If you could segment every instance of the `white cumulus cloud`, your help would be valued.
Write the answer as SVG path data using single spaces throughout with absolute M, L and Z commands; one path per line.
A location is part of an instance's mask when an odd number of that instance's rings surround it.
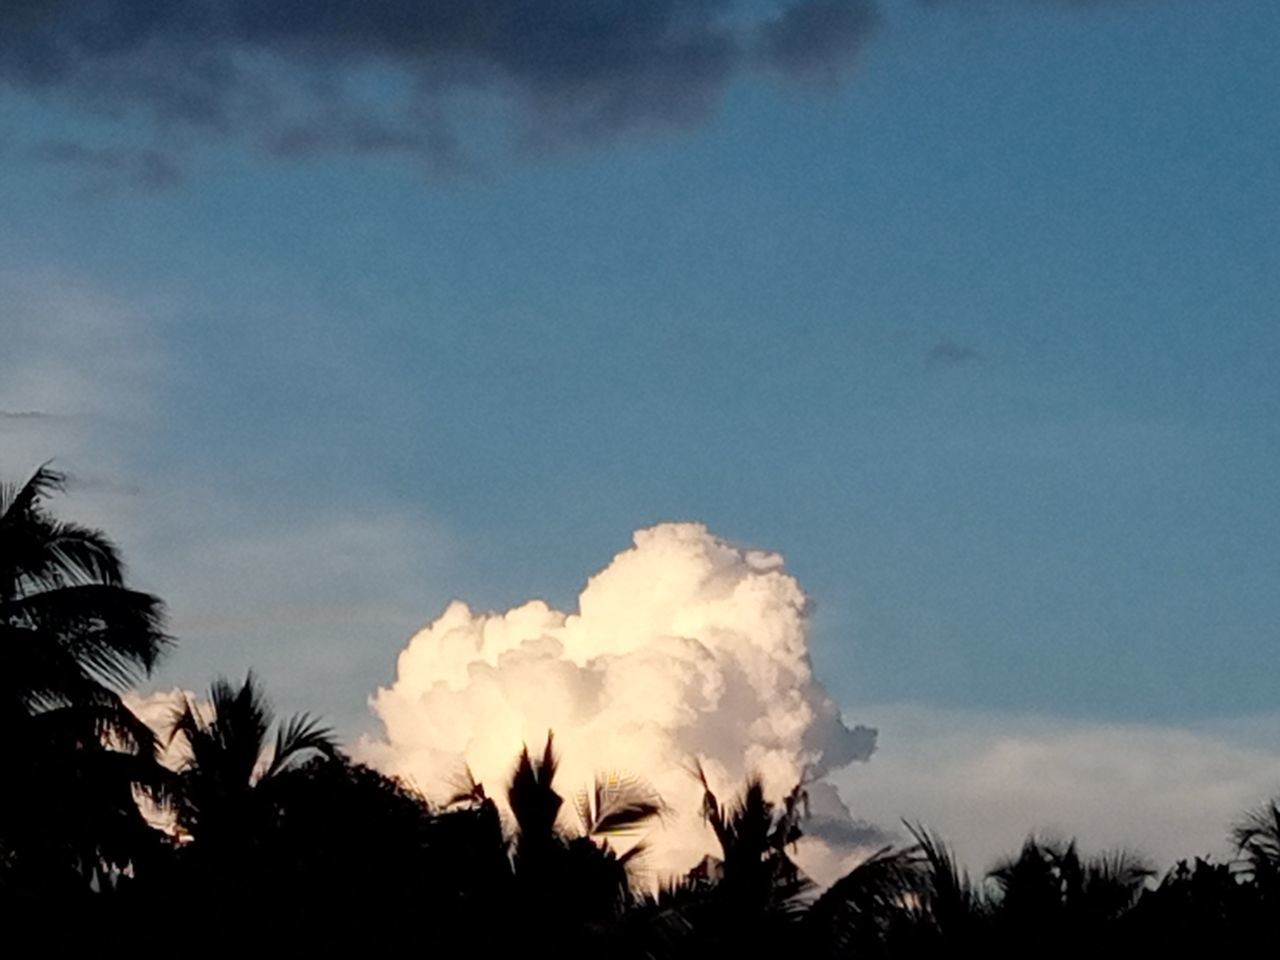
M 687 869 L 714 849 L 714 840 L 699 818 L 700 789 L 690 770 L 701 762 L 714 789 L 726 795 L 740 789 L 747 775 L 759 773 L 771 798 L 779 799 L 802 778 L 816 778 L 871 755 L 876 732 L 864 727 L 849 728 L 812 670 L 807 643 L 807 598 L 777 554 L 736 547 L 695 523 L 669 523 L 636 532 L 633 544 L 587 581 L 575 613 L 562 612 L 536 600 L 502 613 L 478 613 L 456 600 L 431 624 L 413 636 L 399 658 L 396 679 L 372 697 L 371 707 L 384 726 L 383 736 L 360 743 L 359 756 L 409 780 L 430 795 L 445 796 L 466 765 L 494 797 L 502 795 L 521 744 L 538 747 L 552 730 L 563 760 L 557 787 L 566 796 L 587 785 L 597 772 L 615 771 L 644 778 L 662 795 L 672 812 L 650 838 L 649 867 L 660 873 Z M 802 857 L 818 875 L 844 859 L 863 836 L 832 791 L 816 789 L 824 811 Z

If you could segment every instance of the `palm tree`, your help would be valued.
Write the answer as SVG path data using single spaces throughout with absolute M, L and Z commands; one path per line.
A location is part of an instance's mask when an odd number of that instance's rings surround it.
M 806 813 L 807 794 L 800 783 L 778 805 L 766 799 L 761 778 L 750 776 L 741 795 L 725 804 L 713 792 L 700 763 L 693 770 L 703 788 L 702 813 L 720 848 L 720 856 L 707 856 L 684 877 L 667 878 L 642 905 L 635 927 L 640 929 L 650 952 L 672 956 L 728 954 L 741 951 L 749 955 L 783 949 L 801 932 L 800 923 L 813 885 L 786 853 L 801 837 L 801 822 Z
M 887 846 L 876 851 L 825 890 L 805 912 L 804 924 L 809 951 L 814 956 L 871 958 L 891 956 L 905 933 L 917 919 L 916 911 L 925 892 L 924 858 L 918 845 L 900 849 Z
M 252 864 L 261 867 L 260 858 L 269 854 L 273 833 L 292 804 L 308 801 L 301 788 L 306 779 L 306 760 L 313 758 L 335 759 L 337 751 L 333 733 L 307 714 L 295 715 L 278 726 L 254 675 L 250 672 L 240 687 L 220 678 L 211 685 L 207 706 L 188 699 L 172 725 L 170 741 L 178 740 L 186 753 L 174 782 L 172 804 L 178 831 L 190 840 L 190 856 L 207 882 L 224 882 L 233 870 L 251 877 Z
M 541 758 L 535 760 L 525 745 L 518 759 L 507 791 L 508 803 L 516 823 L 516 837 L 514 849 L 514 863 L 518 875 L 530 878 L 547 870 L 562 844 L 562 837 L 555 826 L 564 800 L 552 787 L 559 763 L 553 748 L 553 736 L 549 733 Z
M 922 876 L 911 904 L 912 918 L 904 941 L 896 947 L 897 955 L 910 956 L 935 950 L 940 943 L 968 951 L 983 942 L 989 907 L 982 894 L 946 843 L 922 825 L 904 822 L 904 826 L 915 842 Z
M 710 788 L 704 771 L 699 764 L 696 771 L 704 790 L 702 812 L 721 849 L 722 859 L 705 863 L 703 870 L 718 881 L 718 886 L 743 909 L 790 914 L 800 909 L 802 896 L 813 886 L 786 853 L 787 849 L 802 837 L 801 822 L 808 798 L 800 783 L 784 799 L 780 808 L 766 799 L 762 781 L 757 775 L 749 778 L 744 792 L 732 803 L 722 804 Z
M 1123 851 L 1082 858 L 1074 841 L 1067 843 L 1047 842 L 1032 836 L 1027 839 L 1018 855 L 1000 862 L 989 874 L 998 891 L 994 920 L 1009 948 L 1022 952 L 1068 952 L 1104 946 L 1115 940 L 1119 923 L 1135 905 L 1152 871 L 1139 859 Z
M 0 641 L 5 652 L 5 668 L 0 673 L 0 730 L 9 746 L 13 785 L 0 800 L 0 847 L 6 872 L 20 871 L 29 884 L 32 870 L 104 884 L 132 862 L 139 845 L 151 839 L 133 800 L 134 786 L 158 788 L 154 734 L 122 702 L 120 691 L 151 671 L 171 642 L 163 630 L 163 608 L 157 597 L 127 588 L 118 549 L 101 532 L 53 518 L 43 506 L 48 495 L 65 490 L 64 476 L 44 465 L 23 484 L 0 486 Z
M 508 785 L 507 798 L 516 827 L 511 842 L 513 875 L 511 912 L 517 919 L 513 928 L 521 933 L 510 942 L 511 949 L 523 949 L 531 936 L 574 953 L 587 950 L 626 954 L 631 951 L 630 930 L 621 921 L 635 902 L 631 872 L 644 846 L 639 842 L 620 854 L 610 840 L 637 832 L 663 812 L 661 800 L 642 780 L 617 776 L 596 778 L 592 786 L 574 797 L 578 825 L 561 821 L 564 798 L 553 788 L 559 765 L 550 733 L 538 757 L 523 747 Z M 474 786 L 472 793 L 483 799 L 483 791 Z
M 1247 814 L 1232 832 L 1232 838 L 1243 860 L 1246 875 L 1264 896 L 1273 897 L 1280 895 L 1280 803 L 1274 800 Z
M 1133 910 L 1127 915 L 1124 934 L 1133 954 L 1142 953 L 1157 956 L 1245 955 L 1270 936 L 1274 925 L 1274 911 L 1266 908 L 1250 878 L 1232 865 L 1196 857 L 1193 862 L 1183 860 L 1170 869 L 1155 888 L 1144 892 Z

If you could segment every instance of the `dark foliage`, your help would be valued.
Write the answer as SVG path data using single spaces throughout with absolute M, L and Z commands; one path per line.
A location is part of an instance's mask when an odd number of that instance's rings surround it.
M 22 485 L 0 487 L 0 645 L 5 659 L 0 675 L 0 736 L 7 747 L 8 775 L 0 795 L 0 891 L 36 901 L 50 895 L 75 898 L 113 886 L 122 873 L 157 855 L 162 842 L 139 813 L 134 791 L 160 791 L 164 774 L 155 763 L 155 734 L 128 710 L 121 697 L 122 689 L 151 670 L 170 643 L 163 631 L 163 608 L 158 598 L 126 588 L 122 562 L 114 545 L 102 533 L 53 518 L 44 507 L 46 497 L 63 489 L 64 477 L 44 466 Z

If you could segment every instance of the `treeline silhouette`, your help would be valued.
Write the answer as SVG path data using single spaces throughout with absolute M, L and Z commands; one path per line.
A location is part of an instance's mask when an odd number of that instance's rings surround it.
M 0 730 L 6 749 L 0 801 L 0 908 L 7 918 L 42 919 L 45 945 L 60 933 L 99 944 L 152 942 L 164 948 L 233 944 L 294 949 L 407 949 L 479 955 L 663 957 L 778 956 L 884 958 L 976 953 L 992 956 L 1219 955 L 1271 943 L 1280 904 L 1280 806 L 1247 814 L 1232 834 L 1239 854 L 1230 863 L 1194 858 L 1157 877 L 1141 860 L 1123 852 L 1086 856 L 1073 844 L 1032 838 L 983 877 L 969 877 L 941 839 L 920 825 L 905 824 L 910 842 L 877 851 L 824 891 L 814 887 L 790 856 L 804 829 L 806 798 L 801 784 L 779 805 L 752 779 L 733 800 L 716 797 L 703 776 L 702 814 L 720 850 L 686 875 L 653 879 L 642 871 L 645 833 L 660 827 L 664 802 L 639 780 L 604 778 L 563 806 L 553 740 L 516 758 L 504 794 L 512 815 L 507 823 L 484 785 L 467 780 L 444 805 L 434 805 L 409 786 L 344 756 L 330 730 L 305 714 L 278 722 L 252 673 L 240 684 L 217 680 L 204 703 L 187 702 L 159 735 L 129 710 L 121 694 L 150 672 L 170 645 L 159 599 L 128 587 L 118 551 L 102 533 L 52 517 L 44 501 L 64 485 L 59 473 L 44 467 L 26 482 L 0 489 Z M 169 745 L 182 759 L 170 770 L 158 758 Z

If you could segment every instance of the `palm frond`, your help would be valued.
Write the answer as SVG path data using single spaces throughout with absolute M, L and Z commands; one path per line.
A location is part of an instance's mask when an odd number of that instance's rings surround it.
M 943 932 L 966 926 L 981 912 L 983 905 L 979 892 L 970 879 L 968 873 L 960 867 L 954 854 L 943 841 L 920 824 L 913 824 L 904 820 L 904 826 L 914 840 L 919 854 L 924 882 L 921 896 L 914 909 L 921 919 L 926 919 Z
M 22 484 L 0 483 L 0 525 L 20 522 L 35 509 L 41 500 L 50 494 L 65 491 L 66 475 L 50 467 L 50 461 L 42 465 Z
M 619 835 L 633 833 L 655 818 L 660 817 L 665 808 L 660 798 L 650 785 L 641 778 L 612 774 L 604 776 L 597 775 L 590 791 L 580 791 L 575 797 L 575 805 L 584 830 L 590 836 Z
M 54 522 L 49 527 L 46 543 L 52 563 L 70 582 L 95 583 L 118 586 L 124 582 L 125 568 L 115 543 L 99 531 L 69 522 Z
M 1256 881 L 1265 883 L 1269 886 L 1280 882 L 1280 802 L 1273 800 L 1247 814 L 1232 830 L 1231 836 L 1239 854 L 1243 857 L 1247 869 Z
M 445 802 L 446 807 L 484 803 L 487 799 L 484 786 L 476 780 L 469 764 L 463 766 L 463 772 L 450 780 L 455 792 Z
M 41 630 L 109 684 L 127 685 L 150 673 L 173 642 L 164 630 L 164 606 L 159 599 L 149 594 L 101 583 L 86 583 L 56 587 L 29 594 L 3 604 L 5 618 L 11 626 Z
M 183 770 L 218 779 L 227 784 L 249 784 L 255 779 L 266 745 L 273 718 L 272 712 L 258 688 L 252 671 L 238 688 L 222 677 L 211 683 L 207 708 L 187 698 L 171 726 L 170 741 L 180 735 L 187 741 L 188 755 L 183 764 Z
M 526 746 L 522 749 L 508 788 L 508 802 L 516 821 L 523 842 L 536 838 L 549 839 L 554 835 L 555 825 L 563 800 L 552 786 L 557 767 L 553 746 L 553 735 L 549 732 L 541 759 L 535 762 Z
M 332 728 L 323 725 L 316 719 L 305 713 L 292 716 L 277 732 L 274 750 L 263 777 L 276 776 L 294 767 L 309 754 L 317 754 L 330 760 L 336 755 L 337 743 Z
M 712 790 L 701 762 L 695 760 L 695 773 L 703 788 L 702 815 L 705 821 L 712 829 L 723 852 L 727 851 L 734 844 L 730 826 L 728 810 L 720 802 Z
M 920 901 L 924 881 L 920 850 L 916 846 L 900 849 L 887 846 L 874 852 L 833 884 L 812 903 L 805 916 L 811 939 L 837 955 L 868 953 L 886 940 L 895 927 L 909 922 L 912 910 Z

